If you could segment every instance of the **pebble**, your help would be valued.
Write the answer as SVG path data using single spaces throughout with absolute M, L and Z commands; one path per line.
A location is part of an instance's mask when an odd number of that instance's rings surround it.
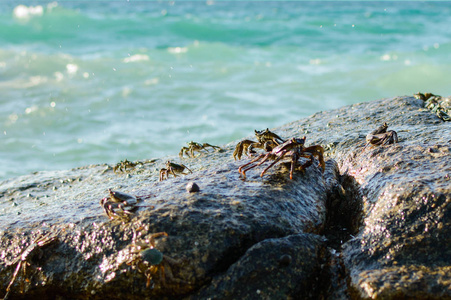
M 188 193 L 200 192 L 198 191 L 200 190 L 198 185 L 194 182 L 190 182 L 186 185 L 186 189 Z
M 282 255 L 278 260 L 280 266 L 282 267 L 286 267 L 290 265 L 292 261 L 292 257 L 290 255 L 286 254 L 284 255 Z

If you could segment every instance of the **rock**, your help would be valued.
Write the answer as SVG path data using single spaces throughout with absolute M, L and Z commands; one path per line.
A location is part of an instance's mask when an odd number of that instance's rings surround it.
M 19 272 L 8 293 L 8 298 L 125 298 L 254 299 L 321 298 L 336 299 L 357 298 L 388 299 L 409 298 L 451 299 L 450 186 L 451 167 L 450 140 L 451 125 L 426 108 L 424 100 L 406 96 L 352 105 L 314 115 L 272 130 L 283 138 L 307 136 L 306 145 L 322 144 L 327 151 L 326 171 L 322 173 L 317 161 L 304 171 L 295 171 L 293 180 L 289 180 L 289 169 L 283 164 L 277 164 L 261 178 L 262 166 L 248 171 L 244 181 L 236 170 L 249 159 L 234 161 L 232 155 L 236 142 L 224 146 L 223 151 L 204 153 L 197 157 L 182 160 L 194 173 L 158 182 L 159 171 L 167 160 L 178 161 L 179 157 L 173 156 L 140 162 L 129 162 L 123 167 L 98 165 L 58 172 L 40 172 L 0 182 L 0 254 L 0 296 L 4 295 L 17 265 L 15 261 L 29 244 L 42 234 L 55 234 L 59 239 L 33 250 L 25 276 Z M 138 196 L 143 199 L 130 221 L 109 220 L 98 202 L 108 195 L 109 188 Z M 167 232 L 155 239 L 155 248 L 163 254 L 164 275 L 161 267 L 156 267 L 146 276 L 138 263 L 139 251 L 135 251 L 157 232 Z M 365 136 L 385 122 L 398 133 L 399 144 L 365 147 Z M 188 182 L 196 182 L 203 189 L 195 193 L 185 192 Z
M 451 293 L 451 223 L 451 123 L 442 121 L 437 115 L 424 108 L 424 102 L 410 97 L 394 98 L 349 106 L 331 112 L 319 113 L 310 118 L 284 126 L 290 134 L 308 125 L 310 131 L 320 133 L 314 142 L 326 144 L 334 143 L 328 154 L 337 160 L 342 175 L 353 178 L 358 188 L 363 207 L 361 227 L 352 239 L 343 245 L 341 255 L 349 280 L 348 292 L 353 298 L 390 299 L 406 298 L 411 299 L 451 299 Z M 399 144 L 383 146 L 373 146 L 363 149 L 364 135 L 385 122 L 389 123 L 389 128 L 398 132 Z M 320 131 L 329 124 L 327 137 Z
M 315 234 L 306 234 L 302 233 L 280 238 L 264 240 L 254 245 L 236 262 L 230 266 L 226 273 L 215 277 L 206 289 L 200 291 L 193 299 L 254 299 L 258 298 L 269 299 L 285 299 L 296 298 L 300 299 L 315 298 L 320 292 L 316 290 L 317 280 L 321 271 L 320 259 L 324 250 L 324 239 Z
M 186 189 L 188 193 L 192 193 L 199 192 L 200 190 L 199 186 L 194 182 L 190 182 L 186 185 Z
M 58 241 L 42 249 L 43 254 L 40 260 L 29 259 L 34 271 L 30 267 L 26 277 L 19 276 L 11 286 L 10 297 L 35 297 L 108 298 L 113 299 L 155 297 L 181 297 L 193 294 L 238 261 L 252 246 L 268 239 L 276 239 L 306 232 L 314 235 L 320 233 L 325 219 L 326 190 L 338 177 L 336 163 L 330 160 L 324 175 L 317 162 L 305 171 L 296 173 L 293 180 L 289 180 L 289 170 L 282 165 L 276 166 L 261 179 L 259 171 L 249 171 L 246 180 L 242 180 L 237 170 L 245 161 L 234 161 L 232 157 L 233 145 L 228 145 L 228 151 L 205 154 L 201 157 L 185 160 L 194 173 L 159 182 L 157 166 L 162 167 L 167 158 L 143 165 L 138 172 L 121 172 L 109 166 L 102 165 L 57 172 L 43 172 L 5 181 L 1 185 L 1 245 L 3 259 L 0 263 L 0 291 L 5 292 L 16 266 L 13 262 L 41 232 L 58 232 Z M 148 278 L 129 263 L 137 256 L 130 252 L 134 244 L 143 243 L 155 232 L 166 232 L 168 236 L 155 239 L 155 247 L 164 254 L 166 263 L 164 275 L 157 270 Z M 109 221 L 98 201 L 108 195 L 109 188 L 143 198 L 141 206 L 154 206 L 154 208 L 139 207 L 129 222 L 117 220 Z M 324 242 L 319 237 L 303 240 L 306 251 L 324 246 Z M 187 183 L 194 181 L 203 188 L 197 193 L 184 193 Z M 16 208 L 6 204 L 13 200 L 19 204 Z
M 437 121 L 436 117 L 421 111 L 422 102 L 400 100 L 387 107 L 394 116 L 404 114 L 400 121 L 393 117 L 386 120 L 402 137 L 401 143 L 388 147 L 380 148 L 376 147 L 363 151 L 353 151 L 339 161 L 342 170 L 355 177 L 360 186 L 364 201 L 364 226 L 357 236 L 346 244 L 342 253 L 345 263 L 351 275 L 351 287 L 360 298 L 395 298 L 400 297 L 412 299 L 451 299 L 451 214 L 451 139 L 450 123 Z M 402 110 L 395 107 L 396 103 L 406 103 Z

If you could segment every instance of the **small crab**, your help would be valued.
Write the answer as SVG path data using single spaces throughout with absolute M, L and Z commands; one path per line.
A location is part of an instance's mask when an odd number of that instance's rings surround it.
M 425 101 L 432 97 L 437 96 L 433 94 L 428 92 L 427 93 L 423 93 L 419 92 L 413 95 L 416 99 L 420 99 L 424 101 Z
M 109 197 L 104 197 L 106 198 L 101 199 L 100 204 L 104 209 L 107 216 L 111 219 L 117 218 L 122 219 L 128 219 L 131 214 L 139 207 L 149 207 L 153 208 L 153 206 L 137 206 L 138 201 L 142 200 L 141 197 L 137 197 L 123 192 L 115 191 L 108 189 Z
M 162 252 L 155 248 L 155 239 L 163 236 L 167 237 L 169 235 L 165 232 L 158 232 L 150 235 L 150 237 L 143 242 L 136 242 L 134 236 L 134 241 L 129 250 L 130 257 L 125 262 L 126 264 L 138 269 L 138 271 L 144 274 L 147 279 L 146 286 L 148 288 L 153 280 L 154 276 L 158 274 L 158 277 L 163 284 L 165 284 L 167 276 L 170 281 L 182 283 L 186 282 L 173 276 L 171 265 L 172 266 L 180 264 L 181 262 L 168 256 L 163 254 Z
M 272 132 L 268 129 L 259 131 L 255 130 L 255 135 L 258 141 L 256 142 L 247 139 L 239 142 L 237 145 L 233 154 L 234 159 L 241 159 L 242 154 L 247 152 L 248 155 L 257 153 L 252 149 L 257 148 L 265 149 L 268 152 L 279 145 L 285 141 L 276 134 Z
M 168 179 L 168 175 L 171 174 L 175 177 L 177 177 L 176 173 L 177 174 L 187 175 L 188 174 L 184 172 L 186 168 L 191 174 L 192 172 L 189 168 L 182 164 L 171 163 L 173 162 L 167 160 L 166 164 L 166 168 L 162 168 L 160 171 L 160 175 L 159 180 L 162 181 L 166 179 Z
M 366 136 L 366 142 L 365 149 L 369 144 L 376 145 L 382 145 L 393 144 L 398 142 L 398 137 L 396 131 L 391 130 L 387 131 L 388 125 L 389 124 L 385 123 L 370 133 Z
M 259 155 L 259 156 L 247 163 L 239 167 L 238 171 L 245 177 L 246 177 L 245 173 L 251 169 L 262 164 L 269 159 L 274 161 L 260 173 L 261 178 L 268 169 L 285 157 L 291 157 L 290 179 L 292 179 L 294 170 L 299 158 L 303 157 L 308 159 L 308 161 L 300 166 L 303 170 L 312 164 L 314 156 L 317 156 L 320 166 L 324 172 L 325 168 L 325 164 L 323 155 L 324 151 L 320 145 L 316 145 L 308 147 L 304 147 L 306 136 L 302 138 L 293 138 L 277 146 L 267 153 Z
M 26 269 L 27 265 L 30 265 L 29 261 L 35 256 L 42 257 L 43 253 L 42 248 L 53 243 L 58 239 L 58 235 L 61 230 L 60 230 L 55 233 L 49 233 L 45 235 L 39 234 L 21 254 L 12 261 L 9 265 L 17 264 L 15 271 L 14 271 L 12 279 L 6 289 L 6 294 L 3 299 L 5 300 L 8 298 L 11 288 L 17 277 L 19 273 L 20 269 L 23 269 L 24 277 L 26 273 Z
M 180 153 L 179 151 L 179 155 L 182 159 L 184 155 L 195 158 L 194 151 L 200 152 L 202 150 L 209 151 L 205 148 L 209 147 L 214 149 L 220 149 L 220 147 L 216 146 L 206 143 L 201 144 L 196 142 L 191 141 L 188 143 L 188 147 L 182 147 Z
M 127 172 L 127 170 L 134 169 L 137 165 L 141 164 L 142 166 L 142 163 L 138 162 L 137 163 L 129 161 L 126 158 L 125 160 L 120 162 L 113 167 L 113 169 L 114 173 L 121 172 Z

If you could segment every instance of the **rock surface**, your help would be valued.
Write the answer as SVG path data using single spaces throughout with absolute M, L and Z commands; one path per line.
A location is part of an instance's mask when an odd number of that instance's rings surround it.
M 58 239 L 33 251 L 28 257 L 29 266 L 24 274 L 20 271 L 8 294 L 9 299 L 35 297 L 85 299 L 161 298 L 218 299 L 347 299 L 389 299 L 410 298 L 451 299 L 451 179 L 451 125 L 427 109 L 423 100 L 412 97 L 399 97 L 352 105 L 314 115 L 272 130 L 284 138 L 307 136 L 307 145 L 322 144 L 327 151 L 326 171 L 322 173 L 316 162 L 304 171 L 295 171 L 293 180 L 289 179 L 289 169 L 283 164 L 278 164 L 260 178 L 263 165 L 249 171 L 244 181 L 236 170 L 250 159 L 234 161 L 232 155 L 236 142 L 225 145 L 221 151 L 203 153 L 198 157 L 181 159 L 175 156 L 116 166 L 98 165 L 58 172 L 41 172 L 0 182 L 0 296 L 4 296 L 18 264 L 17 258 L 41 234 L 53 233 Z M 108 194 L 109 188 L 140 196 L 143 200 L 130 221 L 109 220 L 98 202 Z M 166 232 L 169 236 L 156 238 L 155 247 L 164 254 L 164 274 L 157 269 L 149 280 L 130 262 L 139 255 L 129 250 L 158 232 Z M 385 122 L 399 134 L 399 144 L 365 147 L 365 135 Z M 193 173 L 159 182 L 159 171 L 168 159 L 190 167 Z M 187 183 L 199 185 L 199 192 L 187 192 Z
M 348 292 L 352 298 L 393 299 L 405 298 L 412 299 L 451 299 L 451 129 L 451 123 L 443 121 L 435 114 L 424 108 L 424 102 L 410 97 L 401 97 L 349 106 L 331 112 L 319 113 L 308 119 L 283 126 L 290 134 L 303 127 L 312 132 L 319 132 L 328 126 L 326 137 L 321 134 L 319 142 L 328 145 L 332 145 L 329 155 L 338 162 L 341 174 L 351 177 L 357 184 L 363 206 L 361 226 L 357 234 L 344 245 L 341 254 L 346 272 L 349 277 Z M 398 144 L 377 147 L 371 146 L 363 148 L 365 134 L 385 122 L 389 123 L 389 129 L 397 131 L 400 139 Z

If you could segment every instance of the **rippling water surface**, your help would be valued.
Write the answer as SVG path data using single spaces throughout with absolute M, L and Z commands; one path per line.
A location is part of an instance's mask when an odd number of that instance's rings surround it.
M 1 1 L 0 9 L 0 180 L 40 170 L 55 170 L 100 163 L 116 163 L 123 159 L 140 160 L 176 153 L 190 140 L 220 145 L 252 134 L 254 129 L 272 128 L 310 115 L 317 111 L 327 110 L 353 103 L 429 90 L 445 96 L 451 94 L 449 71 L 451 67 L 451 2 L 266 2 L 218 1 L 164 2 L 128 1 L 62 1 L 56 2 L 28 1 L 26 5 L 19 5 L 17 1 Z

